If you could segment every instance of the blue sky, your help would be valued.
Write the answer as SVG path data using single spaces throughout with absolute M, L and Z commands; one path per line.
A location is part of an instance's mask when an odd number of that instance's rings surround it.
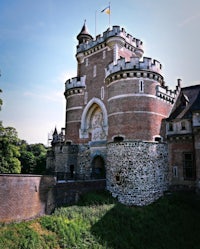
M 101 34 L 109 27 L 108 15 L 100 11 L 107 6 L 109 1 L 99 0 L 75 0 L 71 1 L 63 0 L 0 0 L 0 68 L 1 72 L 0 87 L 3 91 L 1 97 L 4 102 L 0 116 L 4 126 L 11 126 L 17 129 L 19 138 L 25 140 L 29 143 L 47 143 L 48 134 L 56 127 L 59 131 L 65 125 L 65 111 L 64 84 L 67 79 L 76 76 L 76 61 L 75 57 L 77 41 L 76 36 L 80 32 L 85 18 L 90 33 L 95 37 L 95 11 L 96 13 L 96 34 Z M 124 0 L 111 0 L 111 25 L 118 25 L 125 28 L 127 32 L 144 42 L 144 56 L 151 57 L 160 61 L 163 66 L 163 73 L 167 85 L 174 89 L 178 78 L 182 79 L 182 86 L 200 84 L 200 65 L 199 61 L 200 55 L 200 0 Z

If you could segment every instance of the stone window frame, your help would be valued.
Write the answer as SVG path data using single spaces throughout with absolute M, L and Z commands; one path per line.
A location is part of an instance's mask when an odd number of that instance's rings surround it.
M 95 64 L 93 67 L 93 77 L 96 77 L 97 73 L 97 66 Z
M 88 101 L 88 93 L 89 92 L 85 91 L 84 96 L 84 104 L 86 105 Z
M 105 51 L 104 49 L 102 58 L 105 59 L 106 57 L 106 49 Z
M 102 86 L 101 89 L 101 100 L 105 99 L 104 98 L 105 93 L 104 88 L 104 86 Z
M 87 67 L 89 64 L 89 59 L 87 58 L 85 58 L 85 66 Z

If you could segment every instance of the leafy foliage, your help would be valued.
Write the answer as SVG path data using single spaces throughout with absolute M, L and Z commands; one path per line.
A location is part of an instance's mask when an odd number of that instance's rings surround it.
M 46 147 L 42 144 L 32 144 L 30 145 L 26 143 L 26 141 L 19 139 L 16 129 L 12 127 L 4 127 L 0 121 L 0 173 L 14 173 L 37 174 L 44 174 L 46 166 L 46 157 L 47 151 Z
M 22 141 L 20 148 L 20 154 L 21 154 L 19 159 L 21 163 L 22 169 L 22 173 L 27 174 L 43 174 L 45 173 L 46 165 L 46 158 L 47 150 L 43 144 L 32 144 L 30 145 L 28 144 L 24 141 Z
M 0 99 L 0 111 L 1 109 L 2 104 L 3 106 L 3 102 L 1 98 Z M 2 90 L 0 88 L 0 93 L 2 93 Z
M 0 173 L 20 173 L 21 169 L 21 165 L 19 159 L 20 154 L 19 149 L 19 140 L 17 135 L 17 131 L 12 127 L 6 127 L 5 129 L 0 121 Z
M 200 228 L 200 197 L 194 194 L 182 193 L 173 193 L 162 198 L 153 204 L 145 207 L 127 207 L 112 199 L 110 195 L 105 192 L 94 192 L 85 195 L 79 204 L 75 206 L 63 207 L 56 210 L 52 216 L 45 216 L 32 221 L 0 226 L 0 248 L 12 248 L 23 249 L 21 248 L 38 249 L 42 248 L 51 249 L 72 248 L 89 249 L 149 249 L 175 249 L 179 248 L 186 249 L 198 249 L 200 242 L 199 232 Z
M 4 127 L 0 120 L 0 173 L 11 173 L 40 174 L 44 174 L 46 166 L 46 158 L 47 150 L 43 144 L 34 144 L 28 145 L 25 140 L 20 140 L 17 133 L 16 129 L 12 127 Z M 0 97 L 0 110 L 3 103 Z M 0 94 L 2 91 L 0 88 Z

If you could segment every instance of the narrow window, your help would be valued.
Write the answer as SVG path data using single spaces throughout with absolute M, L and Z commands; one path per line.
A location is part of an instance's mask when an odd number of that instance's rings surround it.
M 173 166 L 172 173 L 173 173 L 173 177 L 176 177 L 174 178 L 178 177 L 178 167 L 177 166 Z
M 106 57 L 106 50 L 104 50 L 103 53 L 103 59 L 107 58 Z
M 84 97 L 84 104 L 86 105 L 88 101 L 88 92 L 85 92 Z
M 186 125 L 185 121 L 182 121 L 181 124 L 181 130 L 186 130 Z
M 93 70 L 93 77 L 96 77 L 96 65 L 94 65 Z
M 101 87 L 101 100 L 105 99 L 104 98 L 104 87 Z
M 173 123 L 170 122 L 168 126 L 168 131 L 173 131 Z
M 86 58 L 85 61 L 85 66 L 88 66 L 88 58 Z
M 193 154 L 191 153 L 183 153 L 183 171 L 184 179 L 187 180 L 191 180 L 195 178 L 195 172 L 193 160 Z
M 139 80 L 139 92 L 142 93 L 144 92 L 144 81 L 143 80 Z

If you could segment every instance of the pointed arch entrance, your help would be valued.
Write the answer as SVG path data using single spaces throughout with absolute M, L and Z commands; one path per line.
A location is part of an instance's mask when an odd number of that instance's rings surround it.
M 92 178 L 95 179 L 105 179 L 106 177 L 105 163 L 103 157 L 102 157 L 98 155 L 99 156 L 94 157 L 92 161 Z

